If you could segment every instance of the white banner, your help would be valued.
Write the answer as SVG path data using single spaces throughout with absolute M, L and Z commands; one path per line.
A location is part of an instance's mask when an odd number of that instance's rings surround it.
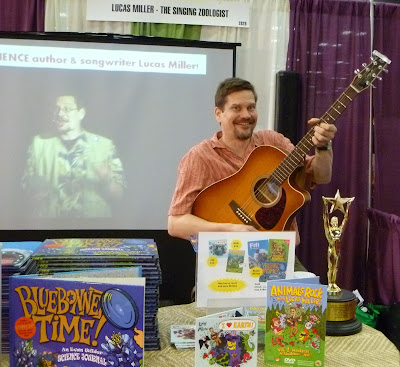
M 186 1 L 164 0 L 155 0 L 143 1 L 139 3 L 128 1 L 102 0 L 87 0 L 86 20 L 105 21 L 146 22 L 157 23 L 163 23 L 184 24 L 239 27 L 249 27 L 249 19 L 250 9 L 248 3 L 225 1 L 208 1 L 196 0 Z
M 198 54 L 193 54 L 150 52 L 128 51 L 119 50 L 115 51 L 96 49 L 65 48 L 25 46 L 0 45 L 0 66 L 21 67 L 91 70 L 107 70 L 112 71 L 135 72 L 170 73 L 179 74 L 197 74 L 202 75 L 206 74 L 206 68 L 207 62 L 206 55 Z

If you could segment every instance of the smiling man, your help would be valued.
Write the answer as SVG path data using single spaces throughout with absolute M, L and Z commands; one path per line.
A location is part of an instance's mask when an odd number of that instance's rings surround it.
M 110 139 L 86 131 L 82 126 L 82 121 L 87 113 L 75 95 L 66 94 L 56 97 L 52 123 L 56 131 L 54 135 L 49 136 L 35 135 L 29 149 L 27 162 L 21 186 L 28 195 L 33 216 L 49 218 L 60 217 L 64 218 L 101 217 L 112 217 L 112 207 L 115 200 L 121 199 L 125 185 L 122 163 L 117 154 L 113 143 Z
M 281 134 L 270 130 L 254 131 L 257 123 L 257 95 L 253 85 L 248 81 L 238 78 L 229 78 L 220 83 L 215 94 L 215 104 L 214 115 L 221 128 L 212 138 L 201 142 L 195 146 L 182 158 L 178 170 L 178 178 L 168 215 L 168 233 L 173 236 L 188 239 L 190 235 L 194 235 L 201 231 L 257 231 L 253 226 L 242 224 L 211 222 L 198 217 L 192 214 L 193 204 L 197 195 L 208 186 L 237 172 L 245 163 L 248 157 L 257 146 L 270 145 L 289 153 L 294 147 L 290 141 Z M 330 124 L 322 123 L 316 125 L 319 119 L 312 119 L 308 122 L 314 126 L 315 132 L 312 141 L 316 148 L 314 156 L 306 156 L 300 175 L 302 181 L 308 189 L 318 184 L 329 182 L 331 178 L 333 154 L 329 144 L 336 134 L 336 127 Z M 294 221 L 291 229 L 297 231 L 297 225 Z

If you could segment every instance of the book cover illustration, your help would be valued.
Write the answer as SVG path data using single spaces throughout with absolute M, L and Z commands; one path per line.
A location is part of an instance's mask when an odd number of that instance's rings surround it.
M 108 238 L 67 238 L 63 239 L 46 239 L 34 253 L 33 257 L 37 259 L 44 258 L 72 257 L 75 259 L 79 257 L 86 258 L 96 256 L 100 258 L 108 257 L 119 258 L 125 258 L 129 256 L 140 256 L 144 258 L 158 258 L 157 248 L 153 239 L 130 239 Z
M 251 306 L 265 305 L 266 280 L 284 279 L 292 276 L 294 268 L 295 232 L 289 231 L 282 232 L 200 232 L 198 236 L 198 253 L 196 285 L 196 307 L 221 308 L 234 307 L 238 305 Z
M 213 240 L 209 241 L 209 256 L 223 257 L 224 256 L 227 254 L 227 243 L 226 239 L 222 239 L 224 240 Z
M 256 316 L 258 319 L 258 329 L 261 330 L 265 330 L 265 323 L 266 307 L 260 306 L 259 307 L 255 306 L 247 306 L 249 307 L 245 307 L 244 312 L 246 316 Z
M 9 353 L 9 330 L 8 325 L 10 305 L 9 302 L 9 280 L 12 275 L 23 273 L 33 262 L 31 258 L 34 251 L 40 246 L 41 242 L 39 241 L 16 241 L 14 242 L 4 242 L 0 243 L 1 273 L 1 279 L 0 283 L 1 287 L 0 291 L 1 295 L 1 306 L 0 304 L 1 313 L 0 317 L 1 321 L 0 330 L 1 328 L 1 337 L 0 344 L 2 353 Z
M 278 281 L 268 281 L 267 286 L 267 297 L 265 343 L 265 352 L 264 357 L 265 363 L 298 366 L 324 366 L 326 326 L 327 286 L 318 283 L 319 277 L 314 278 L 290 279 Z
M 244 264 L 245 251 L 232 249 L 233 250 L 229 250 L 228 255 L 227 263 L 226 272 L 238 273 L 242 273 Z
M 2 269 L 3 273 L 13 273 L 21 271 L 24 269 L 28 261 L 36 249 L 40 246 L 41 242 L 37 241 L 23 241 L 21 242 L 2 242 L 0 250 L 1 252 L 1 261 Z
M 233 318 L 229 317 L 218 318 L 206 316 L 201 318 L 196 318 L 195 345 L 195 367 L 218 366 L 233 366 L 238 367 L 242 366 L 251 367 L 257 366 L 257 317 L 237 317 Z
M 139 367 L 143 365 L 144 321 L 144 304 L 145 278 L 113 278 L 109 276 L 103 279 L 99 276 L 93 277 L 93 272 L 89 277 L 72 278 L 33 276 L 12 276 L 11 281 L 12 291 L 10 295 L 10 301 L 13 306 L 10 313 L 10 366 L 20 367 L 31 366 L 54 366 L 71 367 L 94 366 Z

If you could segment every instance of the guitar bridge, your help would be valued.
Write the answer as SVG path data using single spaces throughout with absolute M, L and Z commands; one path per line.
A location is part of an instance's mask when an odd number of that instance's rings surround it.
M 251 218 L 236 202 L 232 200 L 229 204 L 229 205 L 233 212 L 240 221 L 244 224 L 253 226 L 255 229 L 259 230 L 260 226 L 254 221 Z

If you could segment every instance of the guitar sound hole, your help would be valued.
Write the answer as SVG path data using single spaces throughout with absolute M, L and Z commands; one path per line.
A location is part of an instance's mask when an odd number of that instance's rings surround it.
M 268 179 L 261 179 L 255 184 L 254 189 L 254 194 L 257 200 L 263 204 L 263 205 L 267 205 L 272 203 L 275 202 L 279 195 L 279 186 L 275 183 L 271 181 Z

